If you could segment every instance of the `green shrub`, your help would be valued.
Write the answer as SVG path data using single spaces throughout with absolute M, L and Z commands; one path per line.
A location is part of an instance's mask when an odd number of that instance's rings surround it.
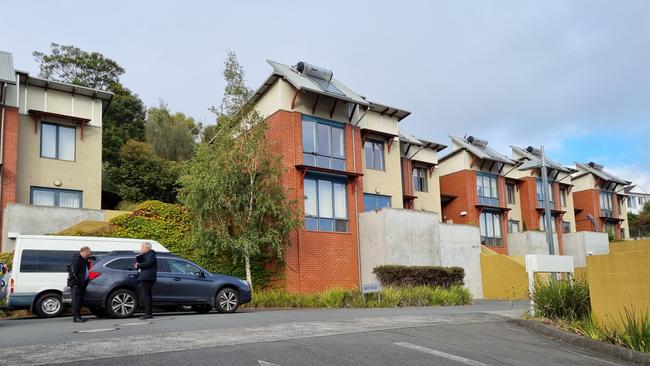
M 362 294 L 357 290 L 331 289 L 321 293 L 313 294 L 295 294 L 280 290 L 261 290 L 255 292 L 252 303 L 243 306 L 251 308 L 380 308 L 400 307 L 409 306 L 440 306 L 463 305 L 471 303 L 473 297 L 465 287 L 455 285 L 449 288 L 418 286 L 400 288 L 390 287 L 382 289 L 379 300 L 376 294 Z
M 426 286 L 448 288 L 455 285 L 464 285 L 464 269 L 459 267 L 420 266 L 383 265 L 374 268 L 373 272 L 384 287 Z
M 157 241 L 175 254 L 187 258 L 210 271 L 245 278 L 243 262 L 233 260 L 234 256 L 227 251 L 215 252 L 194 242 L 191 233 L 191 218 L 186 208 L 177 204 L 170 204 L 157 201 L 146 201 L 135 206 L 133 212 L 120 215 L 112 219 L 109 226 L 90 232 L 78 232 L 79 236 L 93 236 L 148 239 Z M 260 255 L 252 258 L 252 269 L 255 288 L 263 288 L 268 286 L 277 276 L 279 265 L 272 256 Z
M 536 282 L 531 295 L 534 304 L 536 316 L 546 317 L 552 319 L 577 320 L 584 318 L 591 313 L 589 290 L 587 283 L 582 281 L 575 281 L 571 284 L 568 280 L 551 280 L 540 280 Z
M 624 345 L 635 350 L 645 352 L 650 352 L 650 318 L 647 313 L 642 313 L 638 314 L 634 309 L 625 308 L 624 314 L 621 316 L 623 325 L 623 331 L 621 335 L 621 340 Z

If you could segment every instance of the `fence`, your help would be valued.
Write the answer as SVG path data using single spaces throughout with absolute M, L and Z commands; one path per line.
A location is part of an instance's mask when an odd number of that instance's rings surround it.
M 637 239 L 650 238 L 650 224 L 648 225 L 633 225 L 635 226 L 630 225 L 629 230 L 629 234 L 631 239 Z

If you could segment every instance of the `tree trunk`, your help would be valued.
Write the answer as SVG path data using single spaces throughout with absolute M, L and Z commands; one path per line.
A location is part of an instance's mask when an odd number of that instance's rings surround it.
M 250 258 L 247 254 L 247 256 L 245 256 L 245 263 L 246 279 L 251 289 L 251 291 L 253 290 L 252 281 L 251 269 L 250 262 Z

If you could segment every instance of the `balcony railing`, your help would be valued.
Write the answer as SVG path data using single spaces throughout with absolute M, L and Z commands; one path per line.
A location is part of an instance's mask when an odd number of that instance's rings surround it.
M 498 247 L 502 246 L 502 238 L 492 237 L 488 237 L 482 236 L 481 239 L 481 244 L 487 246 L 493 246 Z
M 614 215 L 613 211 L 609 209 L 605 209 L 601 208 L 601 217 L 612 218 L 614 217 Z
M 498 207 L 499 206 L 498 202 L 498 198 L 479 196 L 478 197 L 478 203 L 479 205 L 488 206 Z

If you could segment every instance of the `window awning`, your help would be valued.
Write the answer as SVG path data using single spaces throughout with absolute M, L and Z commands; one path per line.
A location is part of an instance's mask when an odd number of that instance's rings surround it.
M 35 126 L 34 132 L 37 133 L 38 131 L 38 124 L 42 119 L 53 118 L 61 119 L 69 121 L 80 125 L 81 139 L 83 139 L 84 126 L 91 121 L 91 119 L 80 117 L 66 115 L 44 111 L 32 109 L 28 110 L 28 114 L 34 118 Z
M 297 170 L 301 171 L 304 175 L 308 172 L 315 172 L 335 176 L 351 178 L 356 178 L 364 175 L 361 173 L 346 171 L 337 170 L 333 169 L 318 167 L 301 164 L 295 166 Z

